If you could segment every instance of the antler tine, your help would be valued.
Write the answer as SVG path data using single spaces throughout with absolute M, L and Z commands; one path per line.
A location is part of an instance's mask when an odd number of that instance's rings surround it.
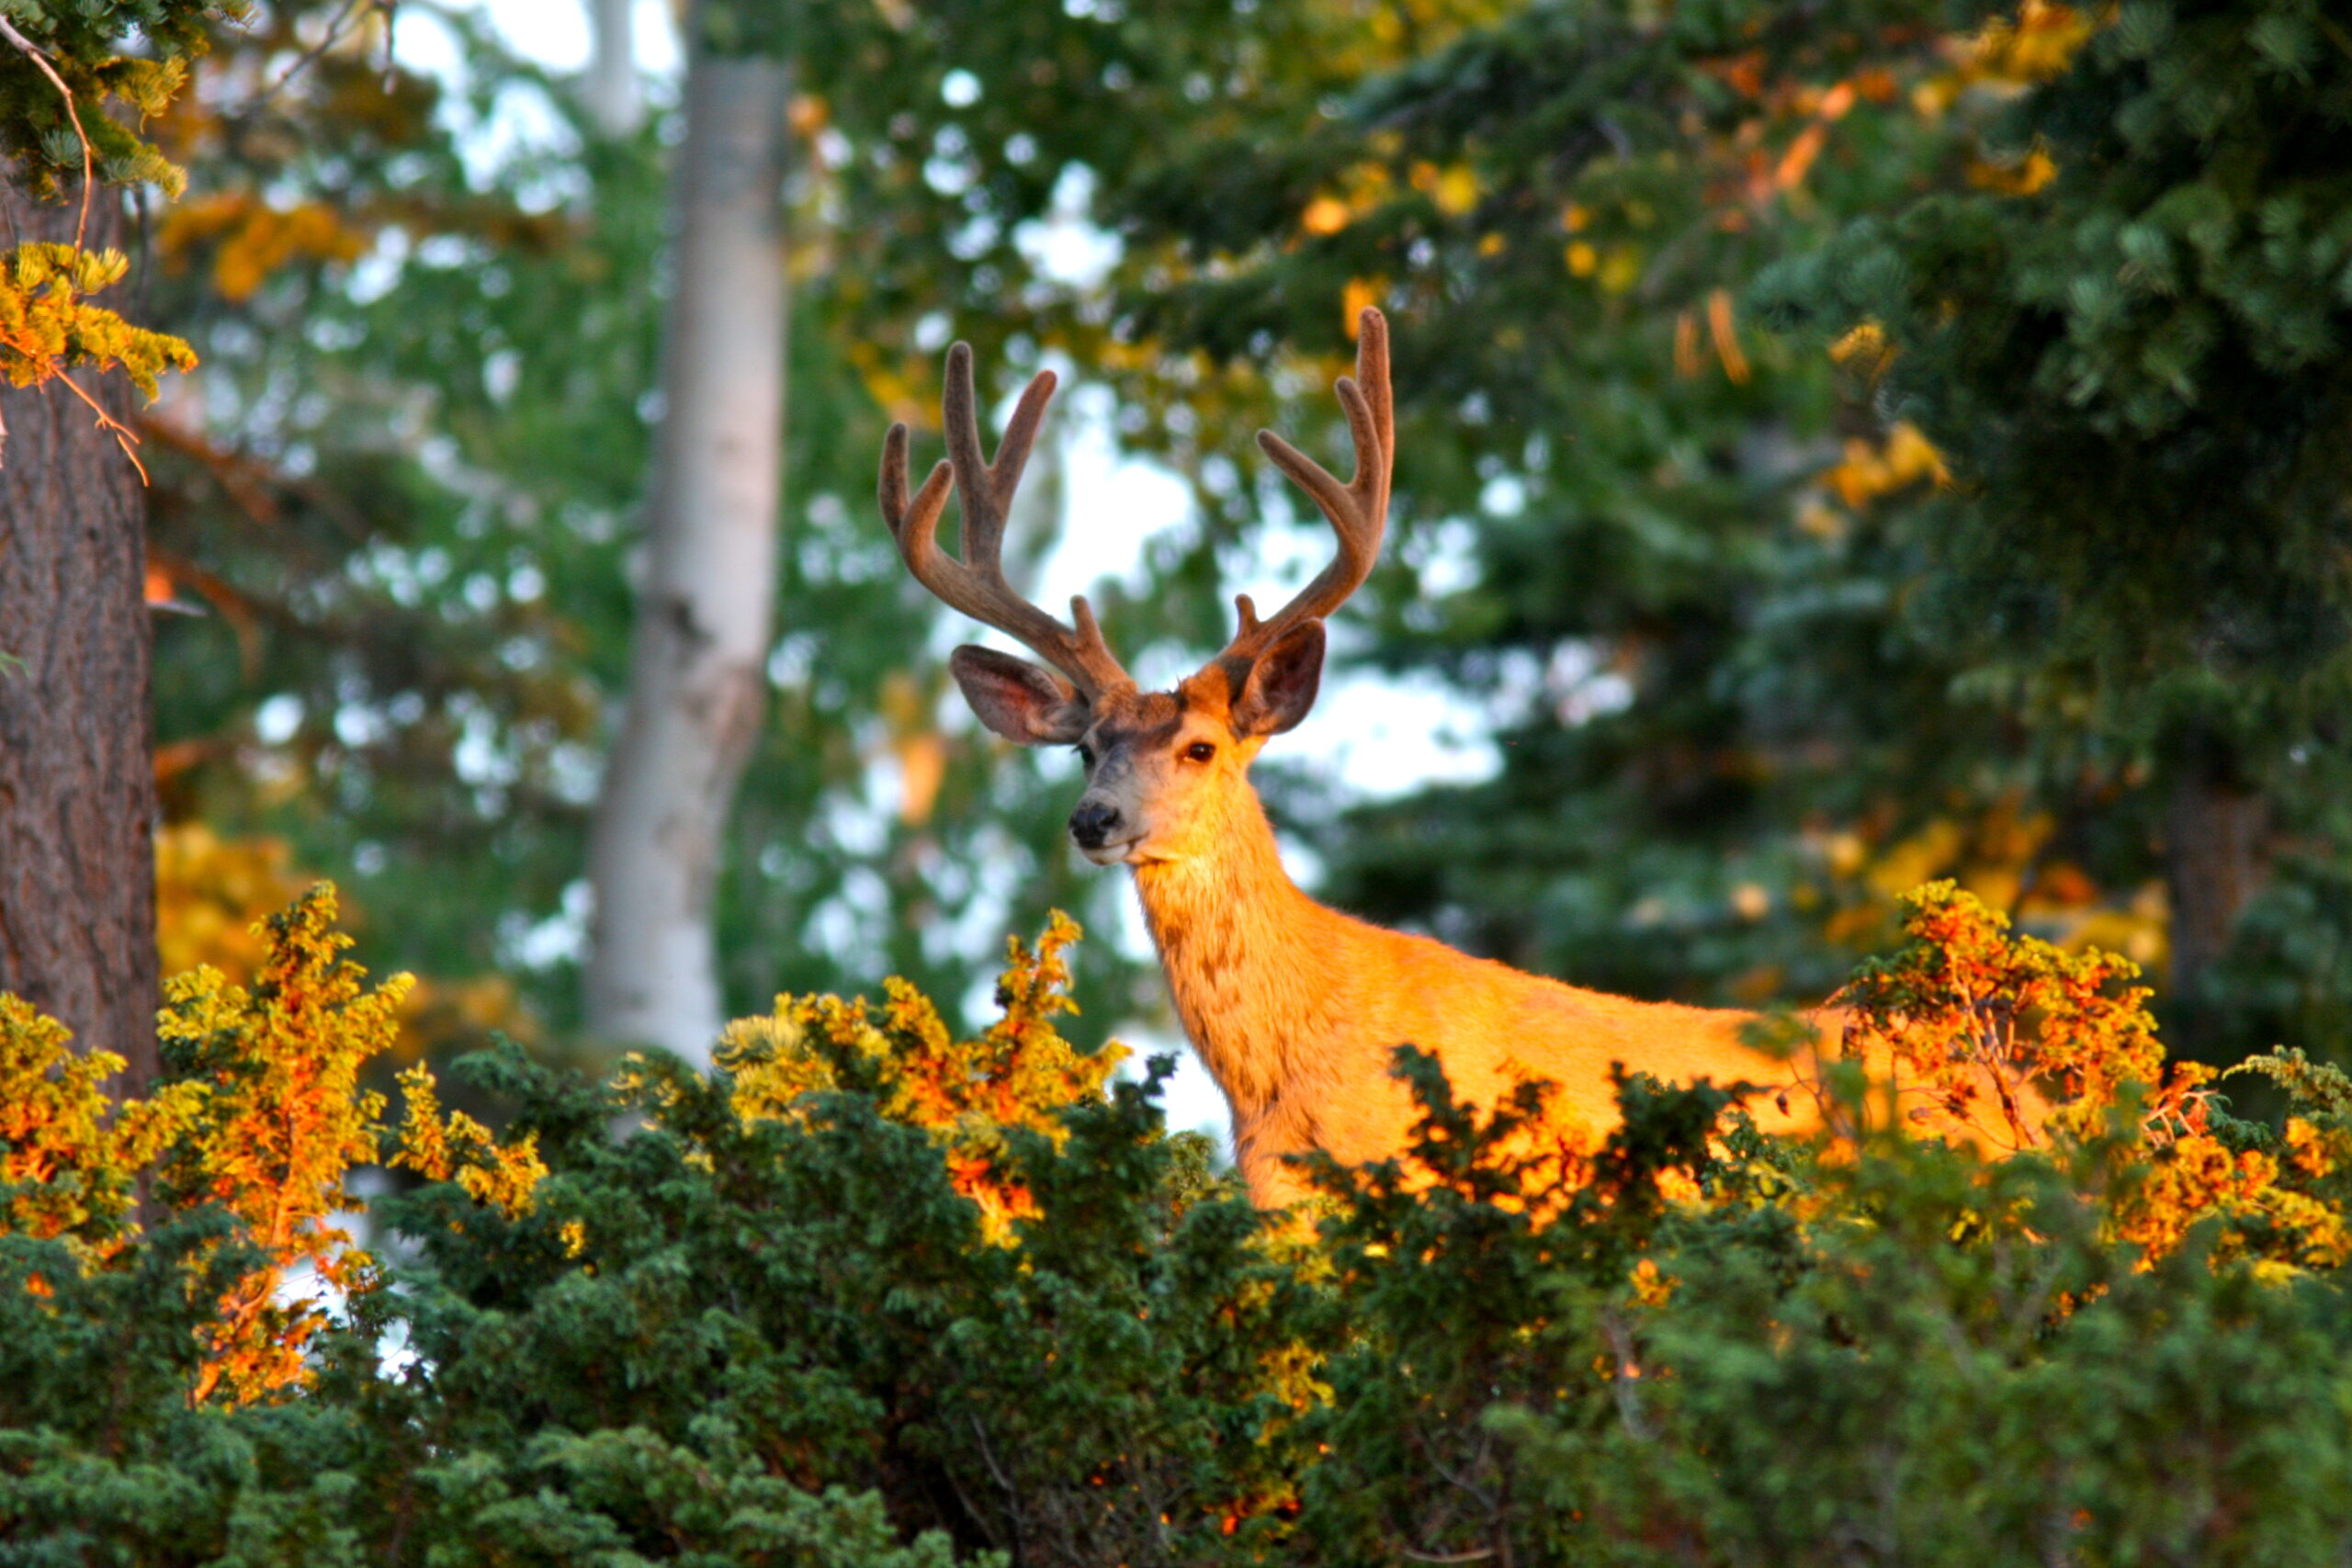
M 908 498 L 907 429 L 894 423 L 885 439 L 879 490 L 880 508 L 910 575 L 950 607 L 1016 638 L 1062 672 L 1090 699 L 1132 680 L 1109 649 L 1083 597 L 1072 600 L 1076 630 L 1014 593 L 1001 573 L 1001 545 L 1011 502 L 1057 381 L 1051 371 L 1040 372 L 1023 393 L 992 465 L 985 461 L 977 412 L 971 349 L 960 341 L 950 347 L 943 413 L 949 459 L 936 465 L 920 491 Z M 960 559 L 949 558 L 937 547 L 936 528 L 952 477 L 961 509 Z
M 1333 528 L 1339 553 L 1297 597 L 1262 623 L 1246 594 L 1236 600 L 1239 628 L 1220 659 L 1252 658 L 1301 623 L 1329 615 L 1361 586 L 1375 564 L 1384 536 L 1393 464 L 1393 409 L 1385 320 L 1377 309 L 1366 308 L 1360 316 L 1357 376 L 1339 378 L 1334 389 L 1349 423 L 1355 454 L 1354 476 L 1344 484 L 1275 433 L 1261 430 L 1257 440 L 1270 459 L 1314 499 Z
M 985 460 L 974 385 L 974 356 L 968 344 L 959 342 L 950 347 L 944 399 L 944 429 L 962 514 L 959 554 L 969 570 L 1001 582 L 1001 543 L 1010 508 L 1045 411 L 1057 384 L 1052 370 L 1040 372 L 1023 391 L 992 464 Z
M 909 494 L 908 427 L 902 423 L 894 423 L 886 434 L 879 476 L 879 504 L 893 538 L 913 574 L 921 581 L 924 574 L 917 565 L 917 556 L 936 556 L 933 533 L 951 485 L 950 466 L 943 460 L 937 464 L 910 501 Z

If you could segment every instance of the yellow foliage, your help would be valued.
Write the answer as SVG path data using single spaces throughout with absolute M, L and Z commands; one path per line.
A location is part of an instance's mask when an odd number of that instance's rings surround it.
M 536 1133 L 502 1147 L 485 1126 L 460 1111 L 441 1114 L 435 1081 L 428 1067 L 420 1063 L 399 1075 L 405 1105 L 400 1148 L 389 1164 L 414 1170 L 431 1181 L 454 1181 L 476 1201 L 514 1218 L 529 1213 L 535 1205 L 537 1186 L 548 1171 L 538 1156 Z
M 539 1037 L 542 1026 L 510 977 L 493 973 L 460 979 L 418 981 L 401 1010 L 404 1038 L 396 1060 L 413 1061 L 445 1047 L 469 1047 L 496 1033 L 527 1044 Z
M 1126 1052 L 1114 1043 L 1091 1055 L 1075 1049 L 1052 1028 L 1052 1017 L 1076 1009 L 1069 998 L 1065 952 L 1080 936 L 1076 924 L 1057 911 L 1034 952 L 1016 938 L 1008 938 L 1008 964 L 998 987 L 1003 1016 L 976 1041 L 955 1042 L 933 1005 L 902 978 L 887 982 L 888 1003 L 877 1021 L 865 1002 L 832 997 L 779 998 L 773 1016 L 737 1021 L 722 1034 L 716 1058 L 732 1078 L 734 1109 L 746 1122 L 796 1117 L 804 1095 L 855 1086 L 872 1089 L 888 1117 L 928 1131 L 944 1145 L 955 1187 L 979 1205 L 990 1235 L 1009 1238 L 1012 1221 L 1035 1213 L 1030 1194 L 1001 1170 L 1006 1128 L 1025 1128 L 1058 1141 L 1065 1135 L 1057 1111 L 1099 1095 Z
M 232 982 L 248 982 L 268 952 L 267 916 L 298 899 L 311 880 L 294 864 L 290 845 L 271 836 L 222 838 L 200 821 L 165 827 L 156 834 L 158 942 L 164 972 L 174 975 L 209 965 Z M 400 1014 L 405 1041 L 397 1059 L 413 1060 L 451 1042 L 473 1042 L 495 1032 L 526 1043 L 537 1037 L 539 1026 L 507 976 L 491 974 L 453 980 L 412 980 Z
M 156 836 L 158 941 L 164 972 L 172 975 L 209 965 L 238 983 L 251 979 L 268 952 L 265 917 L 294 901 L 308 885 L 293 865 L 289 845 L 275 837 L 222 839 L 200 822 L 164 827 Z
M 1597 280 L 1605 292 L 1622 294 L 1631 289 L 1640 279 L 1643 270 L 1642 254 L 1629 243 L 1611 246 L 1602 255 Z
M 105 1051 L 74 1052 L 68 1030 L 12 994 L 0 993 L 0 1179 L 10 1190 L 0 1230 L 41 1239 L 65 1239 L 85 1260 L 95 1263 L 113 1255 L 133 1232 L 138 1177 L 187 1117 L 194 1097 L 187 1086 L 168 1086 L 152 1099 L 118 1103 L 107 1083 L 124 1067 L 124 1058 Z
M 802 93 L 794 95 L 787 110 L 787 121 L 796 136 L 805 139 L 813 138 L 831 123 L 831 116 L 829 101 L 823 96 Z
M 2102 947 L 2119 951 L 2146 968 L 2165 964 L 2169 954 L 2169 903 L 2164 884 L 2153 881 L 2133 891 L 2127 902 L 2067 911 L 2060 919 L 2060 945 L 2069 948 Z M 2057 912 L 2040 896 L 2027 901 L 2026 908 L 2041 911 L 2046 919 Z M 2056 879 L 2047 871 L 2037 884 L 2037 894 Z M 2071 873 L 2074 868 L 2062 866 L 2052 869 L 2061 874 Z
M 123 1062 L 107 1052 L 74 1053 L 66 1031 L 16 998 L 0 994 L 0 1177 L 10 1184 L 0 1232 L 65 1240 L 85 1272 L 108 1268 L 153 1221 L 212 1210 L 235 1222 L 223 1245 L 260 1258 L 219 1302 L 189 1400 L 254 1400 L 303 1379 L 307 1344 L 326 1323 L 329 1298 L 369 1287 L 373 1264 L 331 1220 L 354 1203 L 345 1186 L 351 1168 L 378 1159 L 383 1099 L 360 1088 L 361 1069 L 392 1044 L 409 977 L 399 975 L 370 989 L 364 970 L 343 956 L 351 940 L 336 930 L 334 889 L 321 883 L 255 930 L 249 987 L 204 965 L 169 980 L 158 1028 L 164 1078 L 147 1099 L 116 1099 L 106 1085 Z
M 1968 42 L 1962 73 L 1971 79 L 2023 84 L 2044 82 L 2064 72 L 2098 24 L 2089 10 L 2045 0 L 2023 0 L 2014 17 L 1996 18 Z
M 1326 236 L 1339 232 L 1347 227 L 1351 219 L 1351 214 L 1346 203 L 1329 196 L 1318 196 L 1308 203 L 1301 214 L 1300 226 L 1307 234 Z
M 874 403 L 891 420 L 916 429 L 935 428 L 936 417 L 932 411 L 932 400 L 920 394 L 926 372 L 917 361 L 888 358 L 870 343 L 861 341 L 851 345 L 850 357 Z
M 343 1186 L 350 1168 L 377 1158 L 383 1099 L 358 1087 L 361 1066 L 391 1046 L 410 976 L 397 974 L 372 990 L 365 987 L 366 970 L 342 958 L 352 939 L 334 928 L 337 904 L 333 887 L 322 883 L 266 923 L 268 949 L 250 990 L 205 967 L 169 981 L 158 1029 L 168 1076 L 195 1092 L 187 1116 L 155 1168 L 156 1196 L 175 1209 L 216 1205 L 237 1218 L 245 1238 L 268 1258 L 222 1301 L 207 1369 L 191 1397 L 200 1403 L 219 1386 L 242 1402 L 300 1379 L 303 1346 L 326 1318 L 321 1305 L 284 1290 L 291 1277 L 305 1270 L 325 1290 L 345 1290 L 364 1278 L 369 1261 L 328 1218 L 350 1204 Z
M 1938 449 L 1909 422 L 1897 422 L 1879 446 L 1857 437 L 1845 443 L 1843 460 L 1826 474 L 1826 480 L 1849 506 L 1858 506 L 1925 479 L 1939 485 L 1950 483 L 1950 473 Z
M 1475 171 L 1465 164 L 1456 164 L 1442 168 L 1425 162 L 1413 164 L 1408 175 L 1412 186 L 1429 197 L 1441 213 L 1448 217 L 1460 217 L 1476 209 L 1481 191 Z
M 65 1030 L 10 996 L 0 1006 L 0 1233 L 63 1242 L 85 1273 L 117 1268 L 147 1223 L 211 1209 L 234 1221 L 221 1246 L 256 1262 L 217 1303 L 190 1402 L 257 1400 L 300 1382 L 334 1295 L 372 1288 L 373 1265 L 334 1224 L 351 1168 L 379 1157 L 383 1100 L 360 1087 L 361 1069 L 392 1046 L 409 982 L 400 976 L 371 988 L 335 924 L 334 891 L 322 884 L 265 923 L 249 985 L 203 966 L 171 981 L 161 1025 L 166 1077 L 148 1099 L 117 1100 L 107 1085 L 122 1063 L 106 1052 L 74 1053 Z M 2248 1258 L 2266 1277 L 2352 1261 L 2343 1199 L 2352 1180 L 2352 1082 L 2335 1074 L 2268 1143 L 2216 1117 L 2207 1068 L 2165 1061 L 2132 963 L 2100 952 L 2070 953 L 2011 931 L 2007 919 L 1948 882 L 1911 894 L 1905 951 L 1867 969 L 1843 995 L 1850 1045 L 1875 1041 L 1962 1122 L 1997 1117 L 2016 1137 L 2073 1164 L 2107 1234 L 2153 1260 L 2181 1247 L 2193 1227 L 2220 1226 L 2219 1257 Z M 955 1040 L 931 1004 L 900 980 L 879 1009 L 831 997 L 779 999 L 775 1014 L 732 1024 L 718 1049 L 732 1111 L 747 1122 L 805 1118 L 808 1094 L 837 1089 L 871 1095 L 885 1115 L 929 1134 L 991 1239 L 1005 1243 L 1037 1206 L 1008 1158 L 1013 1129 L 1061 1141 L 1065 1108 L 1099 1097 L 1125 1051 L 1079 1052 L 1053 1022 L 1071 1010 L 1066 954 L 1078 929 L 1057 914 L 1034 949 L 1010 941 L 997 1022 L 975 1040 Z M 405 1072 L 406 1117 L 392 1161 L 514 1218 L 532 1213 L 547 1172 L 534 1135 L 503 1145 L 473 1118 L 444 1109 L 429 1072 Z M 1593 1150 L 1582 1142 L 1532 1148 L 1505 1140 L 1496 1147 L 1514 1159 L 1550 1159 L 1578 1186 L 1593 1178 Z M 1655 1306 L 1675 1289 L 1652 1263 L 1634 1264 L 1633 1294 Z M 2331 1070 L 2281 1056 L 2264 1070 L 2318 1081 Z M 586 1224 L 575 1215 L 557 1230 L 569 1256 L 585 1251 Z M 1659 1179 L 1665 1201 L 1704 1201 L 1687 1179 Z M 2045 1120 L 2020 1111 L 2036 1093 L 2054 1107 Z M 2023 842 L 2041 829 L 2021 818 L 2009 829 Z M 1859 865 L 1859 843 L 1830 857 Z
M 119 283 L 128 272 L 128 258 L 119 250 L 85 250 L 66 243 L 28 243 L 0 252 L 0 379 L 17 388 L 43 385 L 84 366 L 103 371 L 120 365 L 141 392 L 153 399 L 164 370 L 192 368 L 198 361 L 192 348 L 182 339 L 137 328 L 114 312 L 87 303 L 85 298 Z
M 1732 299 L 1727 289 L 1717 288 L 1710 291 L 1707 307 L 1710 331 L 1718 358 L 1728 379 L 1736 385 L 1744 385 L 1750 378 L 1749 366 L 1736 334 Z
M 1685 310 L 1678 312 L 1673 350 L 1673 361 L 1677 375 L 1685 379 L 1695 378 L 1703 370 L 1703 362 L 1699 350 L 1697 316 L 1690 310 Z
M 1999 162 L 1973 160 L 1967 173 L 1973 185 L 2011 195 L 2032 195 L 2056 177 L 2056 164 L 2044 148 L 2038 145 L 2018 159 Z
M 1798 529 L 1811 537 L 1833 543 L 1843 538 L 1848 531 L 1850 520 L 1849 516 L 1814 496 L 1800 497 L 1794 521 Z
M 2115 14 L 2111 6 L 2098 13 L 2047 0 L 2023 0 L 2014 16 L 1996 18 L 1975 34 L 1959 41 L 1955 67 L 1915 85 L 1911 94 L 1914 109 L 1925 119 L 1939 118 L 1970 87 L 1983 85 L 2004 94 L 2052 79 L 2065 71 L 2089 36 Z
M 1661 1271 L 1653 1259 L 1644 1257 L 1634 1264 L 1631 1275 L 1634 1298 L 1643 1305 L 1654 1308 L 1663 1308 L 1668 1304 L 1678 1281 Z
M 1875 321 L 1864 321 L 1849 330 L 1829 347 L 1830 357 L 1839 366 L 1855 366 L 1874 376 L 1883 368 L 1889 358 L 1887 340 L 1883 327 Z
M 2070 954 L 2039 939 L 2013 934 L 2007 918 L 1948 881 L 1906 895 L 1908 946 L 1892 960 L 1868 965 L 1838 998 L 1850 1010 L 1846 1043 L 1858 1052 L 1870 1041 L 1889 1047 L 1902 1075 L 1937 1093 L 1952 1120 L 1985 1126 L 1988 1109 L 1978 1104 L 1990 1082 L 1999 1123 L 2016 1147 L 2048 1147 L 2098 1172 L 2104 1229 L 2140 1248 L 2143 1266 L 2178 1247 L 2191 1228 L 2211 1220 L 2223 1223 L 2219 1257 L 2249 1256 L 2273 1272 L 2305 1266 L 2337 1266 L 2352 1255 L 2343 1208 L 2281 1179 L 2290 1173 L 2307 1184 L 2335 1175 L 2352 1134 L 2290 1126 L 2288 1168 L 2262 1149 L 2232 1147 L 2212 1128 L 2211 1069 L 2192 1062 L 2166 1062 L 2134 963 L 2094 949 Z M 2039 1128 L 2020 1108 L 2037 1090 L 2052 1102 Z
M 179 265 L 202 244 L 213 243 L 212 274 L 215 289 L 226 299 L 238 303 L 251 297 L 274 272 L 300 258 L 349 263 L 365 251 L 365 236 L 344 225 L 334 209 L 321 202 L 308 202 L 280 209 L 251 191 L 232 191 L 178 206 L 164 219 L 158 243 L 167 261 Z

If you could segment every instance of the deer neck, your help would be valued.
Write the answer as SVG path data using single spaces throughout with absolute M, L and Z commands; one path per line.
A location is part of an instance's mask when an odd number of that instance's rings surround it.
M 1241 1119 L 1247 1120 L 1267 1105 L 1291 1071 L 1291 1057 L 1329 1006 L 1332 957 L 1324 927 L 1333 918 L 1294 884 L 1282 865 L 1272 829 L 1253 791 L 1238 791 L 1204 854 L 1135 866 L 1135 884 L 1181 1020 L 1193 1044 Z

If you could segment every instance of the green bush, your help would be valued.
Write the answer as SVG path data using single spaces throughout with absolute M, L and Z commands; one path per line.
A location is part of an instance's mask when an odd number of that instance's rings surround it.
M 2232 1122 L 2200 1081 L 2102 1077 L 2102 1039 L 2157 1075 L 2129 976 L 2035 948 L 1948 888 L 1915 899 L 1912 942 L 1858 985 L 1931 1049 L 1939 995 L 1982 1023 L 1977 982 L 2075 984 L 2075 1009 L 2009 1014 L 2002 1048 L 2077 1066 L 2067 1133 L 2002 1161 L 1875 1130 L 1858 1087 L 1848 1135 L 1805 1146 L 1757 1136 L 1724 1089 L 1622 1082 L 1623 1124 L 1599 1150 L 1547 1143 L 1541 1085 L 1489 1111 L 1455 1103 L 1433 1059 L 1399 1053 L 1425 1113 L 1415 1146 L 1381 1166 L 1318 1168 L 1319 1228 L 1258 1216 L 1192 1138 L 1165 1135 L 1152 1084 L 1104 1083 L 1110 1063 L 1056 1032 L 1066 928 L 1012 956 L 998 1027 L 959 1043 L 903 987 L 881 1009 L 817 998 L 736 1028 L 713 1074 L 639 1059 L 599 1084 L 500 1050 L 462 1069 L 512 1114 L 499 1134 L 441 1111 L 418 1077 L 395 1158 L 427 1179 L 367 1205 L 381 1258 L 338 1252 L 339 1307 L 299 1309 L 317 1248 L 269 1233 L 268 1213 L 356 1206 L 338 1163 L 297 1140 L 263 1160 L 225 1135 L 261 1107 L 332 1142 L 391 1137 L 338 1064 L 382 1035 L 384 993 L 363 991 L 316 897 L 275 924 L 272 960 L 251 995 L 195 976 L 174 990 L 189 1048 L 154 1100 L 108 1114 L 52 1025 L 0 1007 L 0 1563 L 249 1564 L 1642 1563 L 2324 1563 L 2352 1551 L 2352 1326 L 2336 1272 L 2352 1082 L 2295 1060 L 2267 1062 L 2296 1108 L 2285 1132 Z M 251 1341 L 262 1281 L 292 1360 Z

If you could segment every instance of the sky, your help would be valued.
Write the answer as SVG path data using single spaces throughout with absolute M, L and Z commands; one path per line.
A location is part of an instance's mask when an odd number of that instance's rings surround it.
M 1393 795 L 1438 780 L 1466 782 L 1489 776 L 1499 763 L 1484 716 L 1432 678 L 1390 678 L 1349 666 L 1350 631 L 1344 611 L 1332 626 L 1333 659 L 1314 714 L 1300 728 L 1281 738 L 1279 756 L 1286 765 L 1309 771 L 1339 798 Z M 1043 562 L 1038 601 L 1055 606 L 1110 578 L 1140 589 L 1147 546 L 1159 535 L 1197 526 L 1188 490 L 1171 471 L 1117 450 L 1110 398 L 1080 386 L 1057 398 L 1052 431 L 1064 468 L 1065 515 L 1058 543 Z M 587 0 L 482 0 L 482 6 L 510 47 L 560 73 L 584 70 L 591 48 Z M 1322 566 L 1331 547 L 1327 527 L 1307 507 L 1308 519 L 1270 519 L 1255 542 L 1255 558 L 1227 592 L 1250 592 L 1261 605 L 1280 604 Z M 1181 1067 L 1165 1098 L 1170 1125 L 1227 1137 L 1227 1113 L 1221 1096 L 1171 1024 L 1130 1021 L 1114 1032 L 1138 1054 L 1175 1053 Z M 635 39 L 640 71 L 656 81 L 674 80 L 682 61 L 668 0 L 635 0 Z M 457 71 L 458 51 L 428 10 L 401 13 L 394 45 L 404 64 L 447 76 Z M 1035 239 L 1051 265 L 1076 276 L 1100 266 L 1107 238 L 1074 217 L 1044 227 Z M 1117 943 L 1136 957 L 1150 951 L 1139 914 L 1130 900 Z M 537 130 L 525 118 L 479 128 L 487 152 L 508 137 L 530 137 Z M 1136 676 L 1147 684 L 1167 684 L 1187 671 L 1139 660 Z M 1293 874 L 1311 885 L 1316 868 L 1299 846 L 1284 845 Z M 945 627 L 940 647 L 971 638 L 970 626 Z

